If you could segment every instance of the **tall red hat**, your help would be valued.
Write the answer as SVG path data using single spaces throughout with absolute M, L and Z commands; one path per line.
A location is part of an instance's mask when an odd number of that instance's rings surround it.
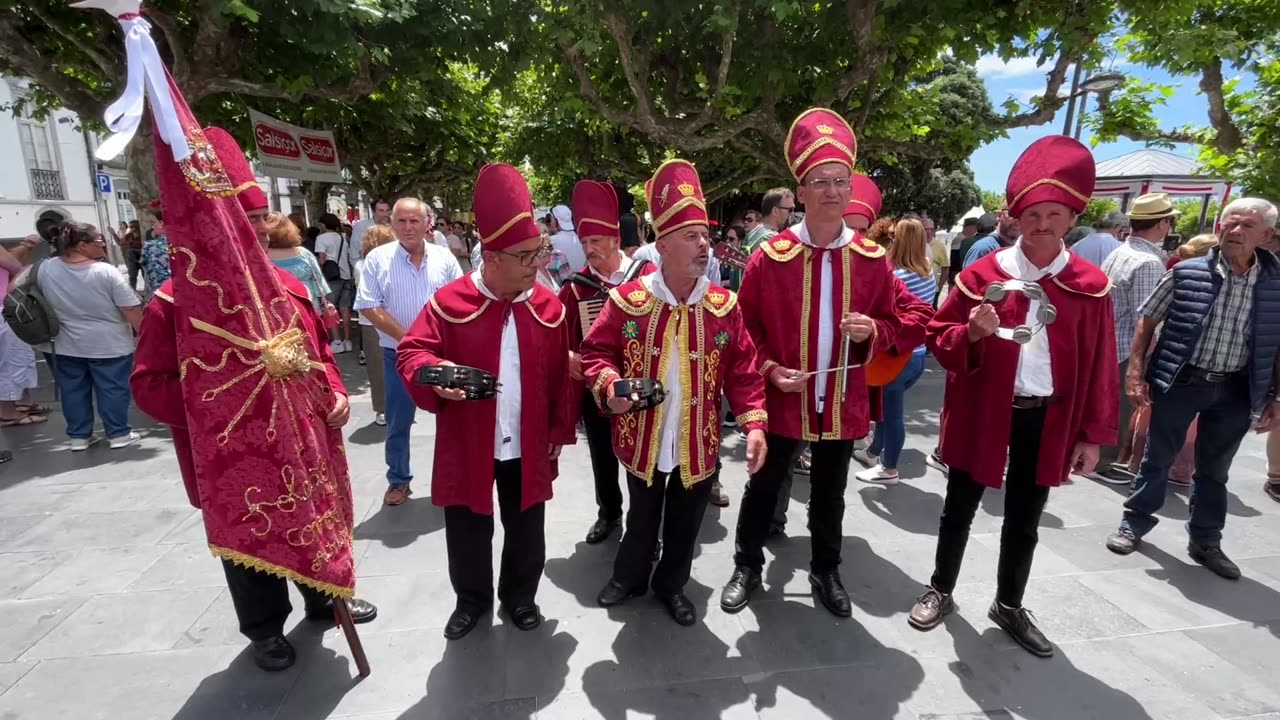
M 693 165 L 684 159 L 673 159 L 665 162 L 657 169 L 645 187 L 656 236 L 661 236 L 683 227 L 695 224 L 710 225 L 699 176 Z
M 232 192 L 236 197 L 245 212 L 267 208 L 269 204 L 267 196 L 258 183 L 255 175 L 243 151 L 228 132 L 220 128 L 211 126 L 204 129 L 205 137 L 213 147 L 233 187 Z
M 876 222 L 882 206 L 882 195 L 876 183 L 868 176 L 858 173 L 853 173 L 851 180 L 851 199 L 844 211 L 843 216 L 858 215 L 865 217 L 871 222 Z
M 1096 165 L 1090 150 L 1078 141 L 1064 135 L 1053 135 L 1038 140 L 1025 150 L 1015 163 L 1007 180 L 1006 195 L 1009 214 L 1017 219 L 1029 206 L 1042 202 L 1060 202 L 1078 213 L 1083 211 L 1094 191 L 1096 178 Z
M 580 238 L 591 236 L 605 236 L 620 239 L 619 219 L 620 215 L 618 199 L 615 189 L 608 183 L 586 180 L 582 180 L 575 185 L 572 195 L 572 213 L 577 225 L 576 232 Z
M 476 225 L 484 250 L 497 252 L 541 235 L 533 216 L 533 204 L 526 180 L 515 167 L 504 163 L 485 165 L 478 174 L 473 192 L 473 206 L 476 217 Z
M 788 166 L 797 180 L 803 180 L 804 176 L 816 166 L 830 162 L 842 164 L 852 172 L 857 155 L 857 142 L 853 131 L 847 122 L 837 113 L 825 108 L 814 108 L 803 113 L 795 119 L 788 133 L 784 147 Z

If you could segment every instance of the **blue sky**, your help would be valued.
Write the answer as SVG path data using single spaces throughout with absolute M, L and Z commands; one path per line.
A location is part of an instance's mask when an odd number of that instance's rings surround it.
M 969 159 L 977 182 L 982 189 L 1003 192 L 1010 167 L 1026 147 L 1039 138 L 1061 132 L 1066 113 L 1065 106 L 1050 123 L 1040 126 L 1011 130 L 1006 137 L 976 150 Z M 977 69 L 985 84 L 992 102 L 997 108 L 1011 95 L 1026 104 L 1032 96 L 1043 93 L 1046 74 L 1050 67 L 1036 67 L 1035 58 L 1017 58 L 1005 62 L 994 56 L 984 56 L 978 62 Z M 1177 86 L 1177 93 L 1156 112 L 1163 128 L 1173 128 L 1188 124 L 1207 125 L 1206 101 L 1198 90 L 1198 77 L 1172 77 L 1166 72 L 1117 61 L 1111 69 L 1145 81 L 1155 81 Z M 1096 160 L 1101 162 L 1144 147 L 1143 143 L 1124 140 L 1093 147 Z M 1195 155 L 1194 147 L 1179 144 L 1173 152 L 1191 157 Z M 1086 126 L 1080 140 L 1090 145 L 1090 133 Z M 1089 110 L 1096 110 L 1096 98 L 1089 95 Z

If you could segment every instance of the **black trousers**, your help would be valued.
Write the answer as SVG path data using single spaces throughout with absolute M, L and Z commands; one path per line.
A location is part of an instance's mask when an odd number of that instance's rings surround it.
M 533 605 L 545 564 L 545 502 L 521 512 L 521 462 L 517 459 L 493 463 L 500 517 L 505 534 L 497 592 L 499 600 L 509 608 Z M 449 573 L 459 606 L 481 611 L 491 608 L 494 591 L 492 562 L 493 515 L 476 513 L 461 504 L 444 508 Z
M 582 403 L 584 427 L 594 475 L 594 483 L 599 519 L 611 522 L 621 520 L 623 515 L 623 497 L 619 482 L 619 463 L 612 445 L 612 425 L 608 416 L 601 416 L 599 409 L 590 391 L 584 390 Z
M 648 485 L 638 476 L 627 474 L 630 501 L 625 530 L 615 561 L 613 579 L 629 588 L 642 589 L 650 586 L 657 595 L 664 596 L 682 592 L 689 578 L 697 535 L 709 500 L 711 484 L 719 477 L 715 474 L 687 489 L 682 484 L 680 468 L 668 473 L 655 472 L 652 484 Z M 663 545 L 661 557 L 654 570 L 652 559 L 661 526 Z
M 283 634 L 286 621 L 292 610 L 286 580 L 257 570 L 237 565 L 228 560 L 223 560 L 222 564 L 239 624 L 240 632 L 253 642 Z M 323 593 L 299 583 L 298 588 L 303 597 L 308 612 L 317 612 L 327 608 L 331 599 Z
M 1038 526 L 1050 489 L 1036 484 L 1037 463 L 1046 409 L 1013 410 L 1009 450 L 1009 463 L 1004 485 L 1005 500 L 998 566 L 996 599 L 1007 607 L 1020 607 L 1028 580 L 1038 539 Z M 985 490 L 968 472 L 952 466 L 949 475 L 931 584 L 934 589 L 948 594 L 953 591 L 959 575 L 972 521 Z
M 808 443 L 811 450 L 810 497 L 808 507 L 809 527 L 811 535 L 811 572 L 820 573 L 836 569 L 841 562 L 842 524 L 845 507 L 844 496 L 854 440 L 823 440 Z M 770 433 L 767 437 L 767 457 L 761 470 L 749 478 L 743 497 L 736 534 L 735 564 L 749 567 L 758 573 L 763 571 L 763 546 L 778 503 L 780 488 L 806 444 L 802 441 Z
M 796 463 L 793 462 L 779 487 L 778 499 L 771 524 L 771 530 L 775 528 L 779 531 L 784 531 L 787 523 L 787 513 L 791 499 L 792 489 L 795 473 Z M 800 451 L 797 455 L 797 461 L 807 446 L 807 442 L 800 442 Z

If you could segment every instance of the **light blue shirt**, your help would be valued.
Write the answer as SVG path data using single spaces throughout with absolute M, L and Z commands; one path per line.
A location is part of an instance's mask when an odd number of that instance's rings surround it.
M 969 267 L 983 257 L 1000 249 L 1001 245 L 996 235 L 988 235 L 972 245 L 963 260 L 962 269 Z
M 1100 268 L 1110 254 L 1122 245 L 1121 241 L 1108 233 L 1095 233 L 1085 237 L 1069 248 L 1071 253 Z
M 633 260 L 646 260 L 652 263 L 657 267 L 661 267 L 660 256 L 656 248 L 657 242 L 649 243 L 644 245 L 635 252 L 632 257 Z M 707 278 L 718 285 L 721 283 L 720 268 L 720 262 L 712 253 L 708 258 L 708 264 L 705 274 Z
M 463 277 L 463 271 L 450 250 L 428 242 L 424 246 L 424 253 L 420 266 L 416 267 L 411 263 L 409 254 L 398 241 L 375 248 L 365 258 L 354 307 L 358 311 L 373 308 L 383 308 L 407 331 L 434 293 L 450 282 Z M 395 349 L 399 341 L 378 330 L 380 347 Z

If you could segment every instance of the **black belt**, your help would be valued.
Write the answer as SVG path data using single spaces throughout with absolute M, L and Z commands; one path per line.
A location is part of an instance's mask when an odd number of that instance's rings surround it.
M 1014 395 L 1012 403 L 1013 409 L 1039 409 L 1044 407 L 1051 403 L 1056 401 L 1056 398 L 1049 396 L 1018 396 Z
M 1195 366 L 1187 365 L 1179 372 L 1178 377 L 1185 380 L 1198 379 L 1210 383 L 1217 384 L 1227 382 L 1238 376 L 1243 370 L 1224 372 L 1211 371 Z

